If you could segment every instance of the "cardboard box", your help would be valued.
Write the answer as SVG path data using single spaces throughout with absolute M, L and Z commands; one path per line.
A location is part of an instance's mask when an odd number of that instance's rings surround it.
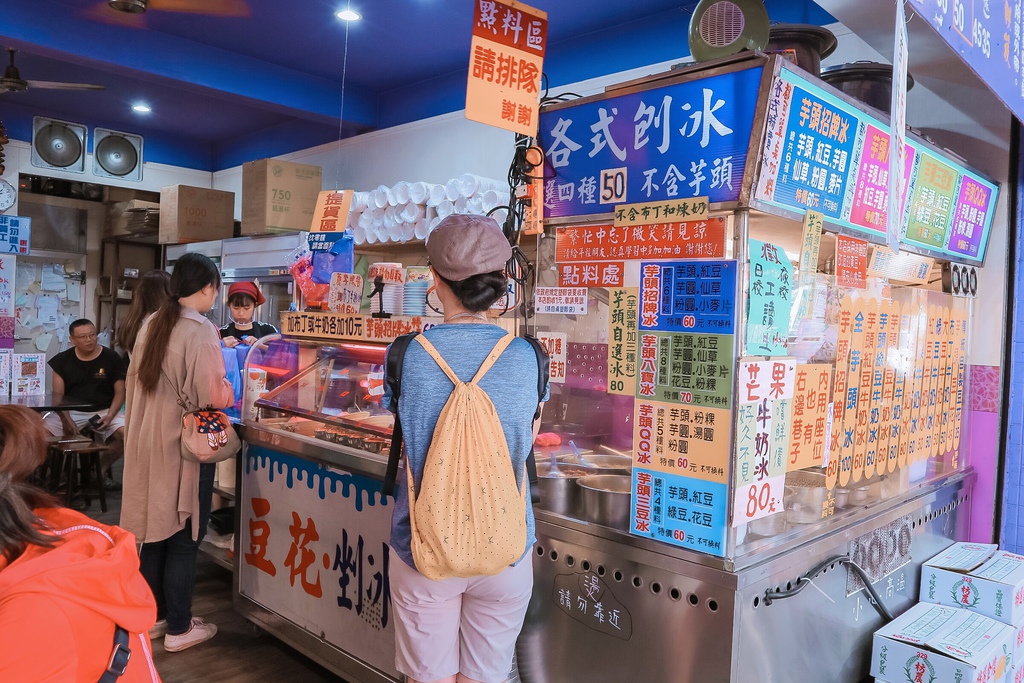
M 233 236 L 234 220 L 234 192 L 180 185 L 162 188 L 160 198 L 160 212 L 159 243 L 164 244 L 178 244 L 192 242 L 228 239 Z
M 310 230 L 318 195 L 321 191 L 322 177 L 321 167 L 272 159 L 264 159 L 243 164 L 242 184 L 242 212 L 241 235 L 256 235 L 271 232 Z
M 1008 683 L 1011 675 L 1014 632 L 1012 627 L 981 615 L 956 608 L 925 603 L 919 603 L 874 633 L 870 674 L 877 679 L 885 681 L 921 681 L 931 683 Z
M 1024 556 L 997 550 L 997 546 L 989 544 L 955 543 L 946 550 L 925 563 L 922 568 L 920 599 L 925 602 L 958 607 L 982 614 L 1004 623 L 1018 626 L 1024 624 Z

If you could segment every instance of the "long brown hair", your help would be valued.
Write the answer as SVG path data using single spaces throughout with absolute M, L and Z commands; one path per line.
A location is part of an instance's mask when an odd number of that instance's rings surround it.
M 146 316 L 160 309 L 170 298 L 170 274 L 163 270 L 153 270 L 144 275 L 134 293 L 129 311 L 123 322 L 116 332 L 116 343 L 129 354 L 133 352 L 139 329 Z
M 53 539 L 42 531 L 33 510 L 42 507 L 56 507 L 56 501 L 24 480 L 45 461 L 46 453 L 46 431 L 39 415 L 27 408 L 11 405 L 0 405 L 0 554 L 10 563 L 20 556 L 29 544 L 51 546 Z
M 170 337 L 180 318 L 183 308 L 179 300 L 192 295 L 209 286 L 220 287 L 221 279 L 216 265 L 208 257 L 191 251 L 176 261 L 170 280 L 170 299 L 151 317 L 144 344 L 135 352 L 139 357 L 138 380 L 147 394 L 153 392 L 158 384 Z

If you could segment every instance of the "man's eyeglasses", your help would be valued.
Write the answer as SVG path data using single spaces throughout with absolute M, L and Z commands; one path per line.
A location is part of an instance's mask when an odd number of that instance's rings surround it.
M 97 339 L 98 336 L 96 332 L 91 333 L 71 335 L 73 339 L 85 341 L 88 340 Z

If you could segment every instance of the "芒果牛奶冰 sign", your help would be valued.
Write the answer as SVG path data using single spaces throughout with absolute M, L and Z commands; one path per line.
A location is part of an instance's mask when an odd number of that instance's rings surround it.
M 669 201 L 706 196 L 711 203 L 736 201 L 740 193 L 763 68 L 760 64 L 743 69 L 614 97 L 599 96 L 548 108 L 540 115 L 539 142 L 548 158 L 544 197 L 545 218 L 604 213 L 618 204 Z

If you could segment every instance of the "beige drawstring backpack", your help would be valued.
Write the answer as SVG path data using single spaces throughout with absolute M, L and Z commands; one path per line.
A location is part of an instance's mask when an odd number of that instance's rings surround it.
M 462 578 L 497 574 L 523 556 L 526 545 L 526 471 L 518 484 L 513 469 L 509 449 L 498 414 L 490 398 L 478 384 L 515 337 L 508 334 L 499 340 L 470 382 L 463 383 L 423 334 L 415 337 L 455 386 L 438 419 L 426 458 L 419 493 L 416 494 L 411 468 L 407 468 L 412 538 L 411 549 L 416 569 L 429 579 Z

